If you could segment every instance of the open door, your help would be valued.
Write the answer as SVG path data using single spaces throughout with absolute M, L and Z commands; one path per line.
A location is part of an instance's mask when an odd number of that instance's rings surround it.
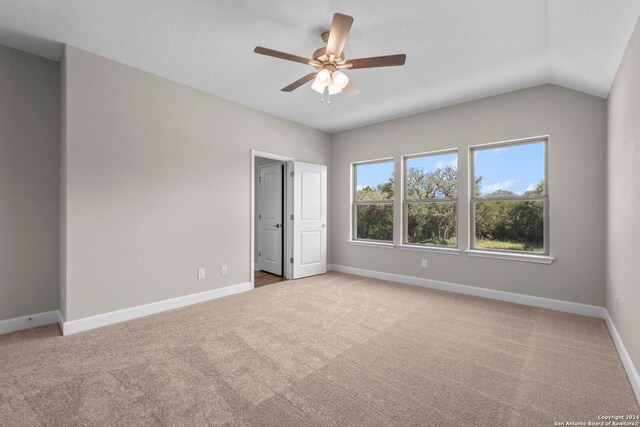
M 305 163 L 295 161 L 293 165 L 293 262 L 293 279 L 326 273 L 327 229 L 327 166 Z
M 277 275 L 283 275 L 282 259 L 283 255 L 283 163 L 279 163 L 259 167 L 259 218 L 258 223 L 259 259 L 258 263 L 259 269 Z

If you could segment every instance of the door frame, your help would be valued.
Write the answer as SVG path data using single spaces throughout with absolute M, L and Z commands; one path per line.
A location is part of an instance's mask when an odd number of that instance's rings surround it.
M 266 158 L 278 162 L 284 162 L 284 175 L 283 180 L 284 186 L 284 190 L 283 194 L 284 200 L 283 224 L 284 228 L 283 257 L 284 265 L 283 272 L 286 279 L 292 279 L 292 265 L 288 261 L 293 252 L 293 223 L 291 219 L 293 212 L 293 185 L 291 175 L 294 158 L 277 154 L 259 151 L 251 148 L 251 175 L 250 208 L 251 212 L 250 219 L 250 278 L 251 288 L 254 289 L 255 249 L 255 214 L 256 206 L 255 201 L 256 191 L 255 158 L 258 157 Z

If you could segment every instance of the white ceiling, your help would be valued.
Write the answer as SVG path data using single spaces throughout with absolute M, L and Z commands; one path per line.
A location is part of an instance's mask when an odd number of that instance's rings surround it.
M 478 98 L 545 83 L 553 83 L 606 98 L 625 47 L 640 13 L 640 0 L 420 0 L 388 1 L 356 0 L 346 1 L 274 0 L 270 1 L 204 0 L 1 0 L 0 5 L 0 43 L 59 61 L 66 43 L 228 99 L 323 131 L 334 132 Z M 305 86 L 292 93 L 282 93 L 279 89 L 313 70 L 309 66 L 253 54 L 252 49 L 258 45 L 307 57 L 321 45 L 320 34 L 329 28 L 333 12 L 345 13 L 356 18 L 345 48 L 347 58 L 407 53 L 407 61 L 404 67 L 352 70 L 347 73 L 362 91 L 352 98 L 343 94 L 333 97 L 331 105 L 321 104 L 317 93 Z

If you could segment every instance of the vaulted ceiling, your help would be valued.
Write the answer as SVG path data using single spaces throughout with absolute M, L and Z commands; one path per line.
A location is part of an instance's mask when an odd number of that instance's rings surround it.
M 248 106 L 327 132 L 334 132 L 461 102 L 545 83 L 552 83 L 602 97 L 607 96 L 627 42 L 640 13 L 640 0 L 476 0 L 334 1 L 284 0 L 262 1 L 218 0 L 3 0 L 0 4 L 0 43 L 59 61 L 66 43 Z M 407 53 L 407 63 L 402 67 L 354 70 L 346 72 L 362 91 L 352 98 L 343 94 L 333 97 L 330 107 L 320 101 L 320 96 L 306 85 L 289 94 L 279 90 L 312 70 L 309 66 L 253 54 L 252 49 L 258 45 L 309 57 L 322 43 L 319 34 L 329 29 L 334 12 L 352 15 L 355 19 L 345 50 L 347 58 Z

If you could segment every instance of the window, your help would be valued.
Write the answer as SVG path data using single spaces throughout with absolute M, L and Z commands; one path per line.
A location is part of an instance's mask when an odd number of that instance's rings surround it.
M 403 244 L 457 247 L 457 152 L 448 151 L 404 158 L 404 203 L 403 207 L 404 223 Z
M 394 195 L 394 164 L 393 160 L 380 161 L 354 164 L 353 169 L 354 182 L 352 210 L 353 220 L 353 239 L 387 242 L 393 242 L 393 217 Z
M 511 143 L 493 144 L 471 148 L 471 171 L 473 192 L 471 199 L 471 245 L 473 249 L 500 251 L 513 251 L 542 254 L 548 254 L 548 240 L 547 236 L 548 220 L 547 143 L 545 138 Z

